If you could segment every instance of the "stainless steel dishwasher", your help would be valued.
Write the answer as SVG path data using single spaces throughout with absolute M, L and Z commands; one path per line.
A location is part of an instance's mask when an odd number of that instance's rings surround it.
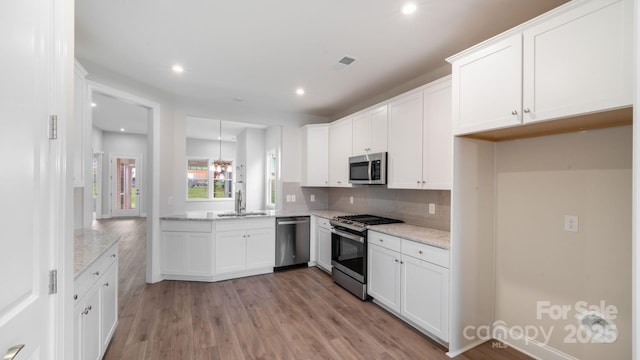
M 306 266 L 310 259 L 310 216 L 301 216 L 299 217 L 278 217 L 276 220 L 276 242 L 275 269 L 277 270 L 304 264 Z

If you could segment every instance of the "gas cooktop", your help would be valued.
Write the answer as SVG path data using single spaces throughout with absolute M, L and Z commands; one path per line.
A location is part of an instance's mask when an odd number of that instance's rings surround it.
M 353 230 L 362 231 L 366 230 L 366 227 L 370 225 L 377 225 L 397 223 L 401 223 L 404 221 L 395 219 L 387 218 L 373 215 L 365 214 L 357 214 L 359 215 L 354 215 L 336 216 L 330 220 L 331 225 L 338 226 L 342 226 L 353 229 Z

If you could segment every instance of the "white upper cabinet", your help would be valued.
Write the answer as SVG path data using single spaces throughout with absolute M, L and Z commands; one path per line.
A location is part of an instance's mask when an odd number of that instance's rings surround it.
M 349 178 L 348 159 L 352 154 L 353 129 L 352 126 L 353 122 L 351 116 L 331 123 L 329 127 L 329 185 L 333 187 L 350 187 Z
M 451 98 L 451 81 L 449 76 L 426 85 L 418 91 L 412 92 L 395 99 L 389 103 L 388 148 L 388 188 L 409 189 L 439 189 L 444 190 L 451 189 L 452 165 Z
M 307 125 L 302 128 L 302 168 L 301 185 L 306 186 L 323 187 L 328 186 L 329 182 L 329 124 L 321 124 L 317 125 Z
M 543 22 L 524 31 L 523 66 L 523 97 L 524 123 L 539 121 L 627 106 L 632 104 L 632 39 L 633 5 L 631 1 L 622 0 L 610 1 L 588 1 L 581 6 Z
M 540 121 L 557 119 L 631 106 L 632 102 L 632 42 L 633 2 L 629 0 L 602 0 L 598 1 L 574 1 L 506 33 L 451 58 L 453 73 L 453 121 L 455 134 L 465 134 Z
M 522 48 L 522 36 L 517 34 L 462 58 L 454 62 L 452 68 L 453 94 L 453 123 L 456 134 L 465 133 L 520 124 L 520 118 L 522 82 L 521 70 Z
M 422 174 L 422 133 L 423 111 L 423 93 L 419 91 L 404 95 L 389 103 L 388 150 L 388 188 L 415 189 L 421 188 Z
M 359 113 L 353 116 L 353 155 L 363 155 L 371 153 L 387 152 L 387 118 L 388 112 L 386 104 Z
M 451 120 L 452 105 L 451 104 L 451 80 L 446 80 L 424 89 L 424 109 L 423 113 L 424 117 L 423 121 L 422 188 L 427 189 L 450 190 L 452 185 L 453 144 L 453 140 Z

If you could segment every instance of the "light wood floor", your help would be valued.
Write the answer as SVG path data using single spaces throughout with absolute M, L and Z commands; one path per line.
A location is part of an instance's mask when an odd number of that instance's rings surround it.
M 362 302 L 333 283 L 329 275 L 315 268 L 307 268 L 214 283 L 164 281 L 151 285 L 145 283 L 145 243 L 146 221 L 138 218 L 101 220 L 94 223 L 94 228 L 120 233 L 119 294 L 119 324 L 104 359 L 109 360 L 137 359 L 174 359 L 178 360 L 227 359 L 447 359 L 444 348 L 371 302 Z M 512 349 L 493 349 L 489 342 L 456 358 L 461 360 L 502 359 L 531 359 Z

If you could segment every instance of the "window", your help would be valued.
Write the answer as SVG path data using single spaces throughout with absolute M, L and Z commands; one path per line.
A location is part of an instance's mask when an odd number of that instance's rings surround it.
M 206 200 L 209 199 L 229 199 L 233 197 L 233 160 L 216 160 L 212 161 L 208 158 L 189 158 L 187 161 L 187 199 L 195 200 L 200 199 Z

